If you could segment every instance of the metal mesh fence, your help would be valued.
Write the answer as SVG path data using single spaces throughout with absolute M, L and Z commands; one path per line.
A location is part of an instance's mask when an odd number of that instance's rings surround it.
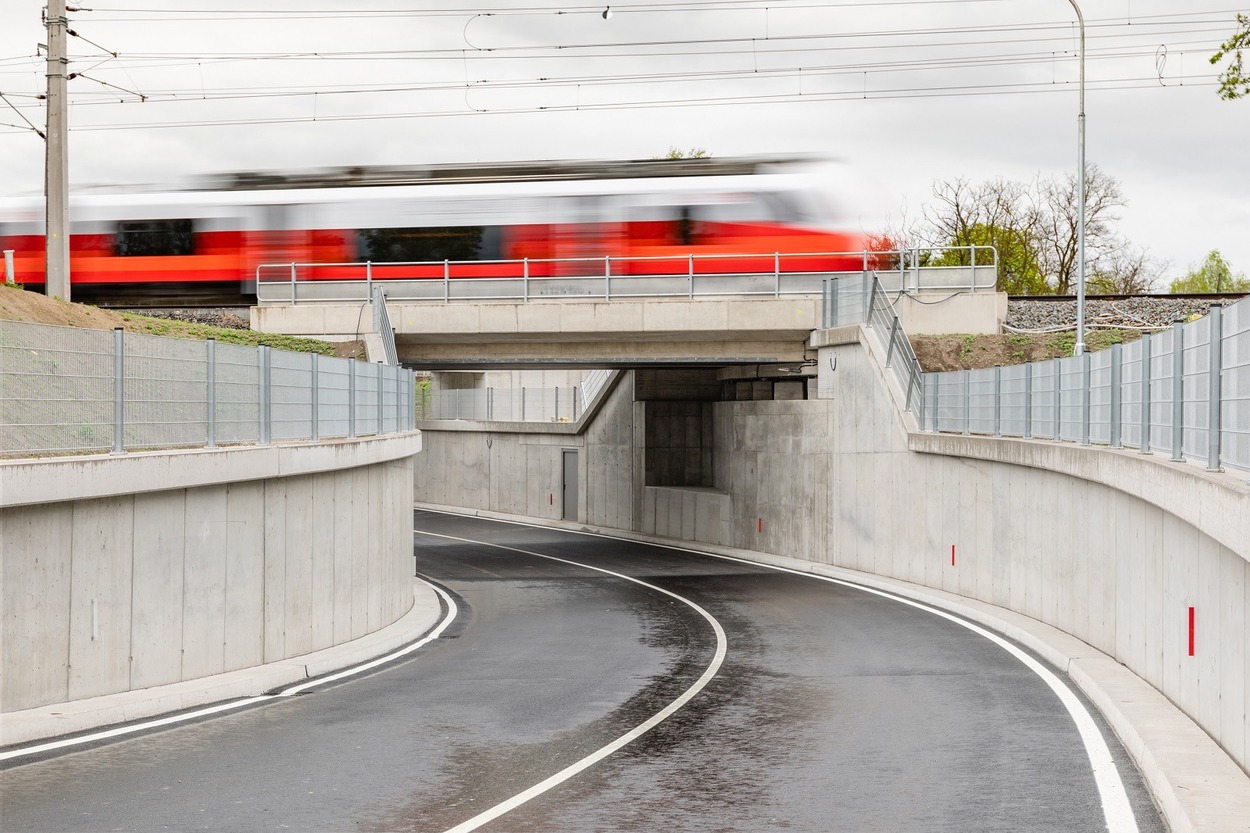
M 137 450 L 341 437 L 411 429 L 413 421 L 411 373 L 401 368 L 202 341 L 0 321 L 0 453 L 7 456 Z M 359 366 L 356 424 L 349 413 L 347 382 Z
M 260 368 L 256 350 L 238 345 L 216 344 L 215 349 L 215 442 L 221 444 L 255 443 L 259 440 L 260 414 L 259 390 Z
M 995 371 L 959 371 L 925 374 L 924 383 L 934 416 L 924 425 L 932 430 L 989 434 L 999 430 L 1003 435 L 1048 438 L 1071 442 L 1149 449 L 1177 460 L 1186 459 L 1205 464 L 1208 469 L 1227 467 L 1250 471 L 1250 298 L 1227 307 L 1214 307 L 1207 317 L 1146 336 L 1141 341 L 1099 352 L 999 370 L 995 384 Z
M 62 327 L 45 327 L 0 319 L 0 449 L 18 449 L 34 453 L 93 452 L 111 449 L 114 445 L 114 376 L 113 333 L 103 330 L 90 330 Z
M 486 388 L 425 391 L 416 398 L 418 419 L 526 422 L 575 422 L 583 413 L 585 402 L 583 388 L 578 386 L 547 388 L 524 387 L 518 388 Z M 597 378 L 594 389 L 595 394 L 601 389 L 602 382 Z
M 1244 301 L 1225 309 L 1223 316 L 1223 350 L 1221 360 L 1221 383 L 1220 438 L 1221 460 L 1225 465 L 1250 469 L 1250 305 Z

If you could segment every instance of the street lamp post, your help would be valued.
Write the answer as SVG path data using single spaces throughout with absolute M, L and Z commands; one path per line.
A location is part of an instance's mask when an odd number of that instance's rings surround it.
M 1069 0 L 1076 13 L 1079 26 L 1079 97 L 1078 134 L 1078 246 L 1077 328 L 1074 354 L 1079 355 L 1085 352 L 1085 299 L 1086 281 L 1085 266 L 1086 176 L 1085 153 L 1085 27 L 1082 13 L 1075 0 Z

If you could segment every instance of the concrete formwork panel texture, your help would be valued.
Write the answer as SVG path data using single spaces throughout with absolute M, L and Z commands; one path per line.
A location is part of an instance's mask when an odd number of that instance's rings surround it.
M 132 583 L 132 565 L 123 543 L 132 539 L 134 518 L 132 498 L 124 497 L 82 502 L 72 507 L 74 565 L 71 571 L 69 680 L 65 699 L 74 700 L 125 689 L 129 685 L 131 638 L 130 591 Z
M 414 498 L 412 464 L 370 460 L 367 464 L 330 471 L 234 483 L 72 499 L 0 508 L 0 558 L 3 562 L 0 710 L 7 712 L 204 677 L 284 659 L 349 640 L 399 619 L 411 604 L 411 534 L 407 514 Z M 64 460 L 63 466 L 90 465 L 98 473 L 107 467 L 99 461 Z M 406 458 L 414 450 L 397 443 L 391 450 Z M 110 490 L 124 491 L 124 479 L 113 478 Z
M 697 373 L 688 374 L 689 387 L 662 371 L 636 371 L 633 398 L 621 396 L 592 423 L 587 436 L 614 436 L 611 454 L 601 454 L 603 441 L 588 443 L 586 470 L 589 484 L 616 482 L 633 489 L 629 522 L 600 516 L 605 504 L 588 499 L 589 523 L 821 562 L 912 582 L 1012 610 L 1060 629 L 1107 654 L 1149 683 L 1196 721 L 1244 770 L 1247 766 L 1247 686 L 1250 588 L 1249 494 L 1230 477 L 1204 476 L 1132 453 L 1031 441 L 910 434 L 875 354 L 847 337 L 819 350 L 819 401 L 719 402 L 712 406 L 713 489 L 648 487 L 647 443 L 672 438 L 673 424 L 647 425 L 648 411 L 657 401 L 706 401 L 712 390 Z M 1197 623 L 1192 657 L 1188 614 L 1192 606 Z M 606 474 L 609 458 L 631 469 Z M 522 506 L 482 506 L 502 512 L 526 512 Z M 430 502 L 475 507 L 448 499 Z
M 1071 447 L 1029 448 L 1025 465 L 951 454 L 915 454 L 873 357 L 856 343 L 822 349 L 822 400 L 802 402 L 729 402 L 715 405 L 715 478 L 734 547 L 822 562 L 909 581 L 1008 608 L 1068 632 L 1118 660 L 1181 707 L 1243 767 L 1247 767 L 1247 543 L 1237 552 L 1167 507 L 1091 477 L 1073 476 L 1047 457 L 1071 452 Z M 647 488 L 639 530 L 689 540 L 689 491 Z M 1185 494 L 1179 481 L 1168 488 L 1166 469 L 1147 478 L 1156 493 Z M 693 540 L 721 544 L 711 524 L 696 523 Z M 1188 613 L 1193 606 L 1198 624 L 1194 656 L 1190 656 Z M 1090 465 L 1098 473 L 1116 465 L 1115 457 Z M 1113 456 L 1113 452 L 1085 449 L 1085 454 Z M 1243 495 L 1233 505 L 1248 506 Z

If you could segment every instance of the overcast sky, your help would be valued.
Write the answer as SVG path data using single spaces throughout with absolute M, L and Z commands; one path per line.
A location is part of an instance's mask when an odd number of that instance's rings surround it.
M 703 148 L 717 156 L 811 153 L 842 160 L 851 174 L 843 199 L 865 231 L 919 216 L 935 179 L 1031 178 L 1076 172 L 1078 99 L 1075 13 L 1067 0 L 755 0 L 620 2 L 604 20 L 603 7 L 528 0 L 484 6 L 449 0 L 417 4 L 396 0 L 89 0 L 72 16 L 71 69 L 84 75 L 71 82 L 71 181 L 74 188 L 175 182 L 209 172 L 369 164 L 410 164 L 575 158 L 651 158 L 674 147 Z M 1239 272 L 1250 271 L 1250 100 L 1221 101 L 1207 57 L 1234 31 L 1238 0 L 1079 0 L 1087 22 L 1087 157 L 1118 180 L 1127 199 L 1121 232 L 1181 273 L 1218 248 Z M 0 195 L 42 191 L 43 144 L 22 119 L 43 127 L 42 64 L 34 55 L 43 39 L 39 0 L 4 0 L 0 12 L 0 90 L 17 110 L 0 100 L 0 135 Z

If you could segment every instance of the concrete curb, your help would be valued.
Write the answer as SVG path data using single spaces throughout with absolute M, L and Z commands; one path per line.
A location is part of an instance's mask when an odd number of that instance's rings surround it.
M 1063 631 L 1013 611 L 943 591 L 859 571 L 769 554 L 560 521 L 538 520 L 516 515 L 417 503 L 421 509 L 577 531 L 731 557 L 782 568 L 842 580 L 885 591 L 952 612 L 995 631 L 1029 648 L 1065 673 L 1104 716 L 1140 770 L 1173 833 L 1207 832 L 1212 833 L 1250 833 L 1250 777 L 1194 722 L 1162 694 L 1111 657 Z
M 235 699 L 253 696 L 364 662 L 415 641 L 434 627 L 441 613 L 440 598 L 428 584 L 414 583 L 414 604 L 405 615 L 390 625 L 352 641 L 301 656 L 188 681 L 0 714 L 0 748 L 77 733 Z

